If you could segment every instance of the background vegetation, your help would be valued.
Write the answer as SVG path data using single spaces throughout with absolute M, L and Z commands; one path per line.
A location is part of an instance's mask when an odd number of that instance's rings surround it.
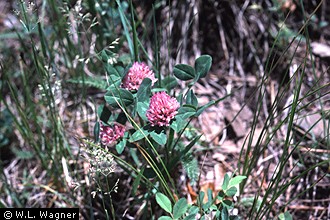
M 194 121 L 184 134 L 186 143 L 199 134 L 204 134 L 193 148 L 197 182 L 193 184 L 188 177 L 189 171 L 180 165 L 171 174 L 178 194 L 191 204 L 198 203 L 198 196 L 209 188 L 216 194 L 221 191 L 226 172 L 247 176 L 234 200 L 235 212 L 242 219 L 290 219 L 289 213 L 296 219 L 330 219 L 329 179 L 330 161 L 329 114 L 330 106 L 329 97 L 330 5 L 327 1 L 283 0 L 217 1 L 213 0 L 169 1 L 132 1 L 93 0 L 75 1 L 55 0 L 15 1 L 0 1 L 0 90 L 0 171 L 0 207 L 79 207 L 82 219 L 150 219 L 164 214 L 156 201 L 154 189 L 147 184 L 140 184 L 141 175 L 132 174 L 120 161 L 133 164 L 136 159 L 133 152 L 126 148 L 123 154 L 108 163 L 115 164 L 115 168 L 105 175 L 91 174 L 90 167 L 97 154 L 91 143 L 98 110 L 108 86 L 102 56 L 106 52 L 107 63 L 118 61 L 128 66 L 134 61 L 137 47 L 139 59 L 146 62 L 157 72 L 165 76 L 173 74 L 173 67 L 179 63 L 193 65 L 196 58 L 203 54 L 210 54 L 213 59 L 211 71 L 207 77 L 199 80 L 194 90 L 201 104 L 224 97 L 228 97 L 207 110 Z M 177 89 L 186 89 L 187 83 L 179 83 Z M 213 215 L 211 211 L 205 218 Z

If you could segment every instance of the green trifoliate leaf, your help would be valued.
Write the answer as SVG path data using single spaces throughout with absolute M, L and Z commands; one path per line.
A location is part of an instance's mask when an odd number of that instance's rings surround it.
M 118 89 L 121 83 L 121 79 L 122 81 L 121 77 L 120 77 L 116 75 L 110 75 L 108 78 L 108 83 L 111 85 L 107 87 L 107 90 L 110 91 L 116 89 Z
M 225 207 L 224 206 L 221 212 L 221 220 L 229 220 L 229 216 L 228 209 Z
M 162 216 L 157 219 L 159 220 L 173 220 L 171 217 L 167 216 Z
M 106 123 L 107 123 L 111 115 L 111 111 L 103 104 L 98 108 L 97 112 L 100 119 L 102 121 Z
M 179 132 L 184 128 L 187 122 L 180 116 L 176 116 L 174 121 L 170 124 L 170 126 L 174 131 L 178 133 Z
M 127 140 L 125 139 L 121 140 L 116 146 L 116 150 L 118 154 L 120 154 L 124 151 L 126 144 Z
M 292 220 L 293 219 L 291 214 L 287 211 L 285 213 L 281 213 L 279 216 L 279 219 L 282 220 Z
M 171 76 L 169 76 L 165 77 L 162 81 L 162 84 L 164 88 L 167 88 L 165 89 L 169 92 L 178 85 L 178 83 L 176 79 L 177 78 L 175 78 Z
M 150 134 L 151 138 L 155 141 L 160 145 L 165 145 L 167 141 L 167 136 L 164 131 L 163 131 L 159 133 L 155 132 L 157 131 L 154 131 L 150 132 Z
M 230 197 L 232 197 L 236 194 L 237 190 L 237 188 L 233 186 L 231 187 L 225 191 L 225 194 Z
M 142 128 L 138 130 L 137 130 L 134 132 L 129 140 L 131 142 L 135 142 L 144 138 L 149 135 L 149 131 L 143 128 Z
M 186 104 L 191 105 L 197 108 L 198 106 L 198 101 L 196 96 L 193 91 L 194 90 L 190 90 L 187 95 L 186 102 Z
M 100 137 L 99 139 L 100 127 L 100 123 L 98 122 L 96 122 L 94 128 L 94 138 L 96 143 L 99 142 L 99 141 Z
M 161 208 L 167 212 L 170 213 L 172 212 L 172 205 L 170 200 L 167 196 L 163 194 L 158 192 L 157 194 L 156 192 L 156 201 Z
M 119 106 L 127 106 L 133 103 L 134 101 L 133 95 L 127 90 L 126 89 L 118 88 L 114 88 L 106 93 L 105 96 L 105 101 L 111 106 L 115 108 L 119 108 Z
M 151 95 L 151 87 L 152 83 L 151 79 L 147 78 L 144 78 L 137 92 L 137 98 L 138 102 L 143 102 L 148 101 Z
M 228 199 L 224 200 L 223 199 L 222 205 L 223 203 L 223 206 L 227 207 L 229 209 L 233 207 L 233 202 L 230 200 L 226 200 Z
M 188 204 L 186 199 L 184 198 L 182 198 L 178 200 L 175 204 L 173 208 L 173 217 L 176 219 L 180 218 L 184 214 L 185 214 L 188 208 Z
M 196 59 L 195 64 L 195 68 L 198 78 L 202 78 L 206 76 L 210 69 L 212 64 L 212 57 L 208 55 L 203 55 Z
M 188 65 L 184 64 L 179 64 L 174 67 L 173 72 L 176 78 L 177 78 L 184 81 L 190 80 L 195 78 L 196 75 L 195 70 L 194 68 Z
M 187 104 L 183 105 L 183 106 L 179 108 L 178 113 L 177 115 L 181 117 L 182 117 L 183 121 L 185 119 L 191 118 L 190 117 L 195 115 L 196 114 L 196 110 L 195 106 L 191 105 L 188 105 Z
M 222 184 L 222 188 L 225 192 L 227 190 L 230 179 L 229 175 L 226 173 L 224 177 L 223 186 Z
M 137 111 L 139 115 L 144 121 L 148 121 L 147 117 L 146 116 L 146 111 L 148 110 L 149 106 L 150 105 L 146 102 L 138 102 L 137 105 Z
M 248 177 L 245 176 L 237 176 L 231 179 L 230 180 L 228 185 L 228 189 L 229 188 L 233 186 L 235 186 L 239 184 L 245 179 Z
M 107 63 L 106 62 L 105 67 L 106 71 L 109 76 L 116 76 L 121 78 L 121 75 L 115 67 Z M 108 81 L 111 82 L 111 80 Z

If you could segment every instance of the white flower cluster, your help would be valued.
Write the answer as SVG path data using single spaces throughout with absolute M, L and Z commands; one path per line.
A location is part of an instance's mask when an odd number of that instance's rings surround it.
M 94 174 L 96 173 L 100 173 L 105 176 L 107 176 L 115 171 L 115 167 L 114 160 L 110 153 L 109 153 L 107 148 L 102 148 L 99 146 L 93 146 L 95 145 L 94 143 L 89 145 L 89 148 L 85 149 L 88 154 L 88 160 L 90 164 L 90 172 Z

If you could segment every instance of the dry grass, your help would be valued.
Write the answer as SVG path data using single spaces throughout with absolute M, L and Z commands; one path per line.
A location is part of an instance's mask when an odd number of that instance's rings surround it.
M 193 202 L 195 194 L 208 188 L 219 191 L 225 172 L 233 172 L 238 168 L 242 170 L 243 159 L 240 154 L 247 151 L 248 146 L 261 148 L 260 155 L 251 171 L 250 177 L 241 194 L 239 213 L 244 220 L 248 218 L 252 200 L 257 193 L 263 199 L 284 152 L 284 143 L 288 127 L 284 124 L 276 133 L 272 133 L 273 129 L 287 118 L 290 112 L 288 106 L 293 98 L 295 83 L 303 75 L 303 80 L 300 97 L 304 97 L 300 102 L 293 128 L 294 135 L 289 147 L 291 153 L 282 175 L 283 183 L 298 176 L 297 181 L 286 189 L 271 208 L 271 218 L 275 218 L 282 211 L 290 211 L 294 219 L 330 219 L 330 192 L 329 165 L 317 167 L 299 177 L 303 171 L 322 161 L 329 161 L 330 149 L 329 140 L 330 80 L 329 67 L 330 55 L 325 52 L 330 42 L 330 7 L 327 1 L 304 1 L 304 8 L 295 1 L 209 1 L 194 0 L 189 3 L 182 1 L 160 1 L 159 7 L 154 8 L 157 30 L 146 28 L 152 25 L 152 5 L 146 1 L 141 2 L 133 1 L 136 8 L 136 15 L 140 20 L 138 33 L 147 53 L 141 57 L 155 57 L 155 35 L 157 31 L 160 58 L 158 68 L 164 74 L 170 73 L 175 63 L 193 64 L 195 58 L 202 54 L 210 54 L 213 58 L 212 70 L 206 79 L 201 80 L 195 90 L 201 104 L 231 94 L 229 98 L 204 112 L 194 123 L 197 129 L 206 134 L 196 147 L 196 152 L 201 170 L 200 183 L 192 189 L 182 170 L 175 174 L 177 183 L 183 195 Z M 1 160 L 0 205 L 11 207 L 80 207 L 83 218 L 89 218 L 91 214 L 101 219 L 105 218 L 103 207 L 112 205 L 116 211 L 116 218 L 138 219 L 143 217 L 143 209 L 148 206 L 143 199 L 144 192 L 150 189 L 139 189 L 136 195 L 131 195 L 134 178 L 126 173 L 119 166 L 108 180 L 111 187 L 119 180 L 117 193 L 112 193 L 111 199 L 99 191 L 94 200 L 88 196 L 98 189 L 89 172 L 88 162 L 79 157 L 83 151 L 81 138 L 91 137 L 93 133 L 93 124 L 96 119 L 96 105 L 101 103 L 104 91 L 99 89 L 80 87 L 66 82 L 66 79 L 77 75 L 77 69 L 87 76 L 101 76 L 92 65 L 69 66 L 61 57 L 67 53 L 72 65 L 77 61 L 74 56 L 67 51 L 62 51 L 60 42 L 54 43 L 55 49 L 60 52 L 54 57 L 54 61 L 60 68 L 58 78 L 62 80 L 60 93 L 55 97 L 56 109 L 63 126 L 63 135 L 73 154 L 69 157 L 62 156 L 57 168 L 59 172 L 57 176 L 49 175 L 35 155 L 30 158 L 21 157 L 11 149 L 17 149 L 34 153 L 31 146 L 17 129 L 5 130 L 5 125 L 1 128 L 9 142 L 0 148 Z M 32 66 L 31 60 L 26 55 L 17 38 L 5 37 L 18 23 L 13 12 L 17 7 L 15 2 L 0 2 L 0 32 L 4 39 L 0 42 L 1 84 L 5 81 L 4 72 L 12 73 L 18 90 L 22 91 L 23 83 L 15 75 L 18 71 Z M 93 33 L 90 38 L 83 38 L 81 48 L 85 49 L 85 56 L 94 54 L 93 43 L 96 37 Z M 2 86 L 3 100 L 10 104 L 12 111 L 18 114 L 8 88 Z M 42 99 L 33 81 L 38 79 L 30 79 L 35 103 L 40 104 Z M 306 17 L 312 14 L 318 8 L 306 31 L 299 33 Z M 43 114 L 40 120 L 47 118 L 47 105 L 38 105 L 36 109 Z M 45 136 L 53 134 L 49 125 L 43 125 Z M 4 113 L 6 108 L 2 103 L 0 120 L 6 121 Z M 304 70 L 296 74 L 296 69 L 305 61 Z M 320 43 L 321 52 L 314 47 L 310 48 L 313 43 Z M 306 40 L 292 39 L 300 33 Z M 274 115 L 265 128 L 265 122 L 270 115 Z M 31 122 L 31 129 L 36 129 L 37 123 Z M 126 155 L 121 157 L 128 161 L 133 160 Z M 77 38 L 73 35 L 73 42 L 79 45 Z M 264 96 L 260 99 L 259 89 L 264 92 Z M 279 91 L 284 93 L 282 97 L 275 96 Z M 248 144 L 251 129 L 252 142 Z M 257 112 L 257 120 L 252 122 Z M 262 103 L 260 111 L 256 108 Z M 66 180 L 60 182 L 56 178 Z M 67 165 L 68 173 L 64 172 Z M 119 27 L 117 33 L 122 33 Z

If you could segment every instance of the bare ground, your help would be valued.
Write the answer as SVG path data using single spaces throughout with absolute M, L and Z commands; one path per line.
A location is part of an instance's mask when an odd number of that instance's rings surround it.
M 204 135 L 202 140 L 196 148 L 201 170 L 200 183 L 192 189 L 186 179 L 183 170 L 176 174 L 183 194 L 193 202 L 196 192 L 210 188 L 219 192 L 225 172 L 234 172 L 240 159 L 239 155 L 249 135 L 260 95 L 256 90 L 265 75 L 270 74 L 265 85 L 265 95 L 255 131 L 250 145 L 254 147 L 263 131 L 265 121 L 269 114 L 277 114 L 274 125 L 287 116 L 288 112 L 285 107 L 293 95 L 294 83 L 289 83 L 288 87 L 282 87 L 281 82 L 289 82 L 289 78 L 304 59 L 307 48 L 311 49 L 314 55 L 307 59 L 302 94 L 306 94 L 316 82 L 322 85 L 329 83 L 330 43 L 330 6 L 325 0 L 321 4 L 308 28 L 310 42 L 291 41 L 302 27 L 304 18 L 301 6 L 294 1 L 284 1 L 275 12 L 269 9 L 274 5 L 274 1 L 202 1 L 195 0 L 190 3 L 179 1 L 172 1 L 171 6 L 165 3 L 156 10 L 156 17 L 162 37 L 163 71 L 177 63 L 193 64 L 195 58 L 202 54 L 210 54 L 213 58 L 212 71 L 207 78 L 199 82 L 195 90 L 201 103 L 233 93 L 230 97 L 207 110 L 194 124 Z M 300 145 L 293 153 L 283 174 L 283 180 L 294 177 L 317 162 L 329 159 L 329 137 L 324 136 L 329 133 L 329 123 L 317 122 L 323 112 L 330 111 L 329 85 L 320 90 L 320 94 L 325 94 L 320 101 L 314 101 L 301 111 L 301 119 L 295 121 L 296 142 L 304 138 Z M 277 216 L 282 208 L 291 212 L 295 219 L 330 219 L 330 190 L 329 167 L 320 167 L 299 178 L 297 182 L 286 190 L 273 208 L 273 216 Z M 259 192 L 263 196 L 283 150 L 283 141 L 286 136 L 286 128 L 284 125 L 265 149 L 263 155 L 258 161 L 242 194 L 244 198 L 252 198 Z M 91 100 L 101 98 L 103 91 L 88 90 L 90 98 L 84 106 L 78 106 L 72 95 L 67 95 L 61 112 L 68 137 L 91 137 L 95 110 Z M 1 158 L 5 163 L 4 171 L 13 188 L 19 193 L 23 192 L 23 186 L 20 180 L 22 167 L 30 166 L 31 173 L 35 173 L 33 183 L 44 183 L 44 172 L 38 168 L 38 163 L 16 159 L 10 151 L 12 145 L 20 146 L 24 142 L 17 131 L 13 131 L 8 145 L 1 149 Z M 140 216 L 139 204 L 132 204 L 130 193 L 131 177 L 118 170 L 115 174 L 120 180 L 118 193 L 113 195 L 114 205 L 118 213 L 124 213 L 129 206 L 135 207 L 126 213 L 127 218 Z M 48 193 L 45 188 L 33 189 L 27 197 L 26 207 L 36 207 L 41 206 L 53 207 L 60 199 Z M 12 28 L 8 21 L 13 15 L 14 6 L 2 1 L 0 5 L 0 32 Z M 145 25 L 150 12 L 151 5 L 147 3 L 136 4 L 138 14 Z M 287 91 L 274 112 L 270 109 L 278 90 Z M 76 182 L 89 185 L 86 176 L 86 162 L 81 162 L 79 171 L 82 175 Z M 320 1 L 305 1 L 304 10 L 307 16 L 313 12 Z M 287 27 L 275 43 L 274 35 L 280 30 L 279 26 L 290 12 L 285 23 Z M 152 30 L 144 41 L 148 51 L 152 51 Z M 77 191 L 72 201 L 86 203 L 84 195 Z M 11 198 L 2 191 L 1 199 L 8 205 L 12 204 Z M 78 147 L 81 143 L 76 138 L 69 138 L 70 145 Z M 16 40 L 5 40 L 13 49 L 18 50 Z M 247 217 L 248 207 L 241 206 L 239 214 Z M 0 58 L 7 61 L 17 61 L 13 53 L 11 57 L 4 57 L 4 52 Z M 93 204 L 96 210 L 103 208 L 96 199 Z M 306 104 L 315 99 L 316 93 L 305 100 Z M 171 52 L 167 50 L 169 35 L 171 40 Z M 266 142 L 266 135 L 260 140 L 261 146 Z M 299 195 L 299 198 L 286 205 L 289 200 Z M 271 66 L 265 66 L 270 55 Z M 53 181 L 45 184 L 52 188 Z M 310 135 L 303 135 L 307 130 Z

